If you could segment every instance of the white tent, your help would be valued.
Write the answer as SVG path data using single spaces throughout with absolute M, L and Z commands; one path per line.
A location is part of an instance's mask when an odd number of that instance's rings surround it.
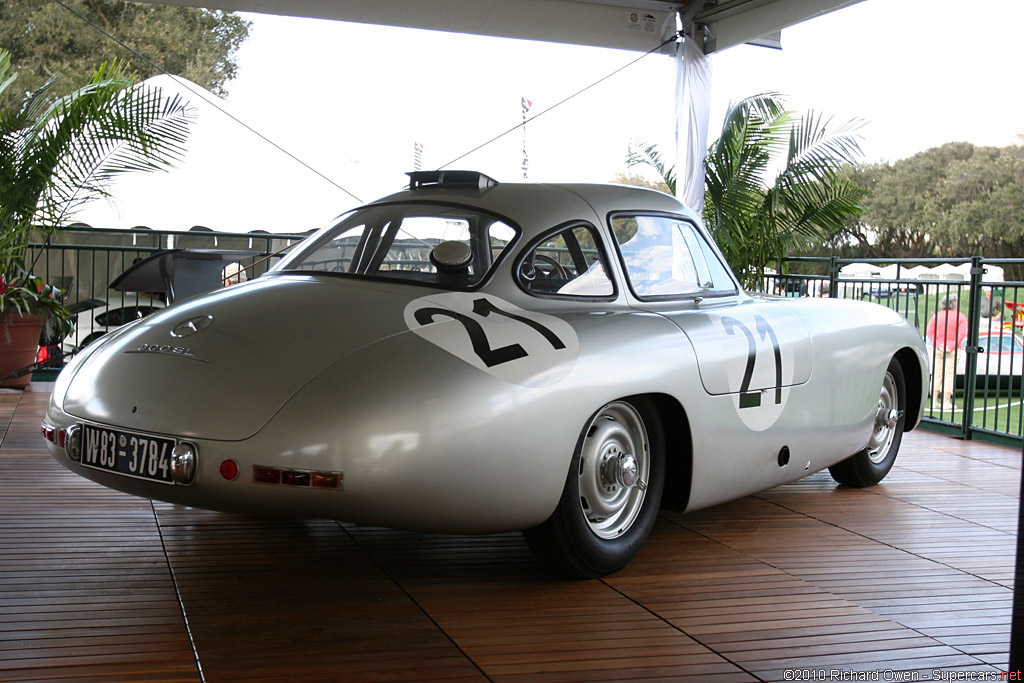
M 157 230 L 187 231 L 198 225 L 222 232 L 242 232 L 301 233 L 321 227 L 338 214 L 360 203 L 333 184 L 311 173 L 291 157 L 267 144 L 254 144 L 254 135 L 234 120 L 228 104 L 200 86 L 178 77 L 158 76 L 147 80 L 144 84 L 158 87 L 168 95 L 180 95 L 195 111 L 196 119 L 191 127 L 184 161 L 168 172 L 129 174 L 117 179 L 111 188 L 113 200 L 95 200 L 82 207 L 72 219 L 97 228 L 127 229 L 142 225 Z
M 841 268 L 839 278 L 844 279 L 854 279 L 859 280 L 870 279 L 893 280 L 898 278 L 902 280 L 953 281 L 970 282 L 972 264 L 969 262 L 956 265 L 945 263 L 934 266 L 919 265 L 910 267 L 899 267 L 895 264 L 883 265 L 855 262 Z M 1000 266 L 986 265 L 983 282 L 1002 282 L 1004 278 L 1004 269 Z

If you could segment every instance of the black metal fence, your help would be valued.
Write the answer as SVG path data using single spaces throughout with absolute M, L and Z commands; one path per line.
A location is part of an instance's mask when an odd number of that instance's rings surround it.
M 1024 266 L 1024 259 L 985 259 L 981 258 L 900 260 L 882 259 L 851 260 L 809 257 L 785 259 L 779 266 L 778 273 L 765 277 L 765 291 L 785 296 L 829 296 L 872 301 L 898 311 L 919 330 L 926 341 L 932 372 L 924 420 L 969 439 L 981 435 L 1021 443 L 1024 432 L 1022 377 L 1024 373 L 1024 282 L 1005 279 L 1004 270 Z M 801 273 L 812 269 L 827 275 Z
M 164 298 L 157 295 L 118 292 L 109 288 L 110 283 L 135 262 L 161 250 L 181 248 L 234 250 L 255 252 L 255 256 L 243 260 L 231 271 L 244 270 L 244 278 L 253 278 L 267 271 L 286 250 L 305 236 L 261 233 L 247 234 L 221 233 L 206 231 L 173 232 L 144 229 L 130 231 L 68 228 L 53 235 L 49 245 L 36 244 L 30 249 L 29 260 L 34 263 L 32 272 L 65 292 L 64 305 L 75 314 L 75 330 L 61 342 L 62 351 L 68 353 L 115 327 L 147 314 L 165 305 Z

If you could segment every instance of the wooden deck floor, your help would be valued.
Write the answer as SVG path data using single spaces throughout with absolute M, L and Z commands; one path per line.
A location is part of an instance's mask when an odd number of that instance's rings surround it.
M 37 383 L 24 393 L 0 392 L 0 680 L 165 681 L 483 681 L 656 680 L 777 681 L 839 672 L 892 672 L 914 671 L 927 681 L 935 670 L 1004 670 L 1007 660 L 1021 451 L 920 432 L 908 434 L 897 465 L 883 484 L 868 490 L 839 489 L 826 473 L 692 515 L 664 513 L 642 552 L 629 568 L 601 581 L 564 581 L 541 572 L 518 534 L 472 538 L 421 535 L 320 521 L 269 521 L 193 510 L 128 497 L 75 477 L 49 458 L 37 433 L 49 386 Z

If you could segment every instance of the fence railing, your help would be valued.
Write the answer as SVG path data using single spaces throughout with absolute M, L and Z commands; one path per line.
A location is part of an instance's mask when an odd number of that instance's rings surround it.
M 981 435 L 1020 442 L 1024 433 L 1024 390 L 1021 379 L 1024 374 L 1024 281 L 1007 280 L 1003 274 L 1008 267 L 1019 271 L 1024 259 L 858 259 L 800 257 L 783 260 L 777 273 L 765 277 L 765 292 L 788 296 L 827 296 L 868 300 L 896 310 L 915 326 L 926 341 L 932 372 L 924 420 L 968 439 Z M 942 339 L 953 337 L 952 351 L 944 353 Z M 819 274 L 800 273 L 801 270 L 816 270 Z M 945 273 L 929 267 L 942 265 Z
M 177 248 L 219 249 L 255 252 L 254 256 L 242 260 L 239 264 L 245 270 L 248 278 L 256 277 L 271 267 L 287 248 L 302 239 L 304 235 L 284 235 L 264 233 L 242 234 L 201 231 L 178 232 L 146 230 L 110 230 L 69 228 L 55 234 L 49 245 L 35 244 L 31 246 L 28 258 L 36 275 L 65 291 L 64 306 L 75 314 L 75 330 L 61 342 L 65 354 L 110 330 L 165 305 L 162 298 L 141 293 L 121 293 L 109 288 L 110 283 L 135 262 L 161 250 Z

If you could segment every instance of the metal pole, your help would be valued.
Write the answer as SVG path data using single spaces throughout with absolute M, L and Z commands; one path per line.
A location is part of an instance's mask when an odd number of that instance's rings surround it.
M 968 314 L 968 332 L 965 350 L 966 354 L 964 376 L 964 395 L 962 419 L 962 430 L 963 438 L 967 440 L 971 439 L 973 431 L 973 416 L 977 379 L 977 373 L 978 355 L 981 349 L 979 345 L 980 303 L 982 295 L 981 285 L 985 269 L 981 257 L 974 256 L 971 262 Z
M 837 282 L 840 269 L 837 257 L 833 256 L 829 258 L 829 285 L 830 297 L 834 298 L 838 296 Z
M 1007 680 L 1022 680 L 1021 672 L 1024 667 L 1024 534 L 1021 533 L 1024 528 L 1024 506 L 1019 501 L 1018 508 L 1018 526 L 1012 609 L 1010 647 L 1008 672 L 1016 672 L 1016 678 Z M 1020 501 L 1024 502 L 1024 470 L 1021 472 Z

